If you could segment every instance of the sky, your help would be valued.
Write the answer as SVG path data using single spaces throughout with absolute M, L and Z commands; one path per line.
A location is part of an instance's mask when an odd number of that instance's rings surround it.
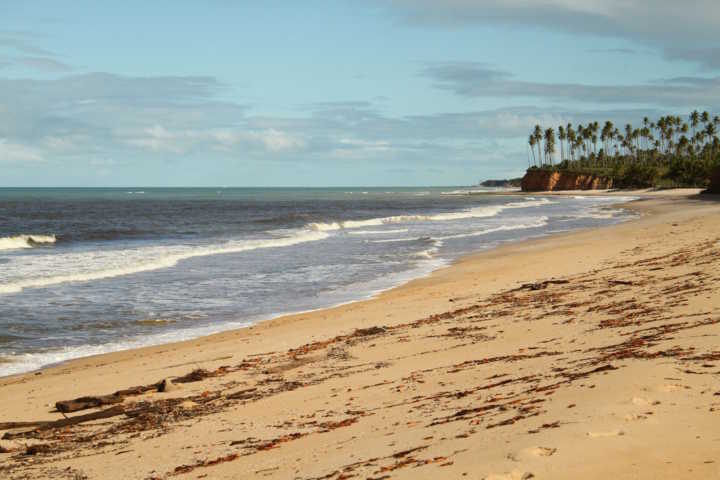
M 528 164 L 527 135 L 536 122 L 546 127 L 610 120 L 620 125 L 670 113 L 686 116 L 693 109 L 720 113 L 720 8 L 718 0 L 541 0 L 367 0 L 287 1 L 175 0 L 104 2 L 77 0 L 0 0 L 0 186 L 361 186 L 470 185 L 484 179 L 520 176 Z

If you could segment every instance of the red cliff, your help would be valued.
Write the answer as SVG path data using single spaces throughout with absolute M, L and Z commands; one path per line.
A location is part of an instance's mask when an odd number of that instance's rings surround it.
M 540 170 L 529 170 L 522 179 L 521 186 L 522 191 L 584 190 L 609 189 L 613 187 L 613 182 L 611 178 L 585 174 Z

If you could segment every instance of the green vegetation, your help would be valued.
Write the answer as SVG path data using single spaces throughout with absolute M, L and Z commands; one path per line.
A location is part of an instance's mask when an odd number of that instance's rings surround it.
M 479 186 L 487 187 L 491 187 L 510 188 L 519 187 L 521 186 L 522 178 L 503 179 L 501 180 L 495 180 L 493 179 L 482 181 Z
M 601 127 L 598 121 L 575 127 L 571 124 L 557 127 L 557 137 L 553 128 L 544 129 L 537 124 L 528 138 L 530 167 L 610 177 L 617 187 L 704 187 L 708 184 L 712 171 L 720 165 L 720 140 L 718 136 L 720 117 L 704 112 L 693 111 L 685 122 L 681 117 L 671 115 L 662 117 L 654 122 L 645 117 L 639 129 L 627 123 L 622 132 L 609 120 Z M 560 147 L 560 161 L 555 163 L 556 137 Z

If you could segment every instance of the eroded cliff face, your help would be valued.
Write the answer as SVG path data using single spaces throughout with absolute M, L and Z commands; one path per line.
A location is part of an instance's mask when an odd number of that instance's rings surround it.
M 521 183 L 521 189 L 524 191 L 542 191 L 565 190 L 584 190 L 609 189 L 613 187 L 613 182 L 611 178 L 567 172 L 556 172 L 541 170 L 530 170 L 524 176 Z
M 716 168 L 711 176 L 710 183 L 708 188 L 706 192 L 709 193 L 720 194 L 720 168 Z

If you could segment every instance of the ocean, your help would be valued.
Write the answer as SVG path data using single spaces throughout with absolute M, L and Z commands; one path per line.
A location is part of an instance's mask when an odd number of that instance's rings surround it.
M 534 197 L 530 195 L 487 195 L 478 189 L 446 188 L 270 188 L 0 189 L 0 375 L 19 373 L 83 356 L 186 339 L 235 328 L 283 314 L 315 309 L 363 299 L 439 268 L 466 253 L 492 248 L 504 242 L 540 237 L 558 232 L 622 222 L 632 214 L 612 206 L 630 197 Z

